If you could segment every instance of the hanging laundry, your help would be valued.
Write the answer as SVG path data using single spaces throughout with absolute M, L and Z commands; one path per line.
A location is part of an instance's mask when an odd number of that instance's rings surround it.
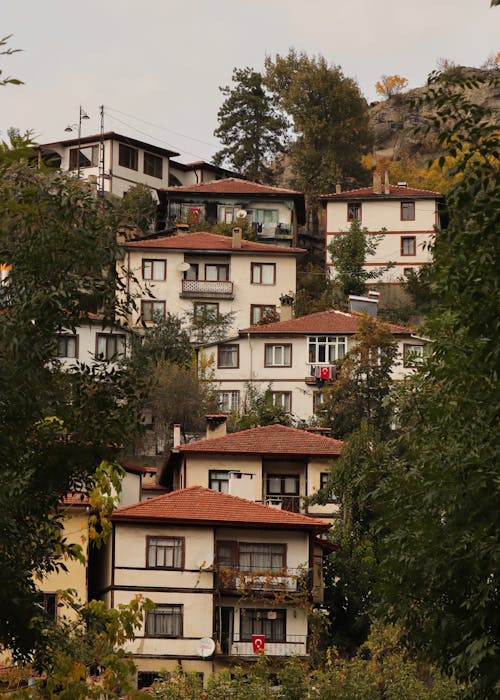
M 318 365 L 314 367 L 314 376 L 316 379 L 320 379 L 321 377 L 321 366 Z
M 322 366 L 320 372 L 320 378 L 323 380 L 329 380 L 331 377 L 331 370 L 330 366 Z

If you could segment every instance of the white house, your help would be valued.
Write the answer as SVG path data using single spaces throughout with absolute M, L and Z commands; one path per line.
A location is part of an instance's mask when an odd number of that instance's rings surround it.
M 224 179 L 230 177 L 241 177 L 235 172 L 202 160 L 191 162 L 186 164 L 176 161 L 170 160 L 170 171 L 169 186 L 194 185 L 211 182 L 211 181 Z
M 156 199 L 156 189 L 169 186 L 170 158 L 179 154 L 173 151 L 111 131 L 104 133 L 63 140 L 62 141 L 38 145 L 39 158 L 53 166 L 59 167 L 63 171 L 71 171 L 86 179 L 94 179 L 100 190 L 122 196 L 132 185 L 143 184 L 150 188 Z
M 205 345 L 200 351 L 207 359 L 213 357 L 214 379 L 219 390 L 221 412 L 244 411 L 246 393 L 250 386 L 264 392 L 270 384 L 275 402 L 297 418 L 306 420 L 312 417 L 321 403 L 323 381 L 334 381 L 337 363 L 342 360 L 354 343 L 354 336 L 358 329 L 361 318 L 361 314 L 330 310 L 278 322 L 253 325 L 242 329 L 238 334 L 228 338 L 222 342 Z M 412 373 L 416 354 L 422 354 L 425 340 L 413 333 L 411 329 L 393 324 L 384 323 L 393 333 L 398 349 L 398 357 L 393 370 L 393 379 L 401 379 Z
M 56 356 L 63 369 L 68 369 L 77 363 L 91 365 L 98 361 L 106 361 L 111 362 L 124 357 L 128 351 L 128 341 L 129 333 L 126 329 L 118 325 L 110 326 L 100 314 L 88 313 L 84 314 L 76 330 L 62 330 L 56 337 Z
M 330 244 L 339 233 L 348 231 L 352 222 L 356 220 L 370 233 L 379 233 L 384 229 L 384 235 L 374 255 L 370 256 L 365 265 L 366 270 L 381 267 L 393 262 L 393 267 L 371 282 L 397 283 L 411 270 L 417 271 L 420 266 L 431 261 L 431 253 L 426 246 L 432 240 L 440 224 L 439 216 L 440 208 L 444 200 L 443 195 L 437 192 L 409 187 L 407 183 L 389 184 L 387 173 L 383 184 L 380 173 L 374 172 L 373 186 L 342 192 L 339 185 L 336 192 L 319 196 L 326 206 L 326 263 L 332 277 L 335 273 L 328 248 Z
M 156 606 L 146 614 L 143 626 L 126 646 L 133 655 L 139 674 L 139 687 L 148 685 L 162 669 L 173 670 L 180 663 L 184 671 L 194 671 L 205 675 L 228 666 L 235 660 L 242 662 L 255 660 L 255 636 L 259 637 L 267 655 L 272 657 L 307 656 L 309 649 L 307 611 L 312 603 L 321 603 L 323 594 L 322 553 L 324 546 L 315 536 L 329 528 L 323 521 L 300 514 L 283 511 L 199 486 L 194 486 L 115 510 L 112 517 L 113 533 L 104 548 L 101 575 L 101 594 L 109 608 L 128 603 L 139 594 L 152 600 Z
M 132 327 L 150 323 L 169 312 L 180 316 L 190 312 L 198 319 L 212 319 L 224 314 L 234 313 L 231 333 L 267 317 L 276 317 L 280 310 L 280 296 L 295 291 L 297 258 L 305 252 L 301 249 L 265 244 L 241 239 L 241 233 L 235 232 L 232 238 L 204 232 L 130 241 L 124 245 L 125 256 L 120 265 L 123 274 L 134 275 L 126 277 L 129 292 L 136 298 L 137 308 L 129 320 Z

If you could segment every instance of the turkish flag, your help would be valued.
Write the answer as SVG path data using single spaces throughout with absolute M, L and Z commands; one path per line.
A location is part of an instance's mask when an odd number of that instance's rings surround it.
M 265 650 L 265 635 L 252 635 L 252 640 L 253 652 L 256 654 L 263 654 Z
M 321 367 L 320 373 L 320 377 L 322 380 L 326 380 L 330 379 L 331 375 L 331 371 L 329 366 L 324 366 L 326 367 Z

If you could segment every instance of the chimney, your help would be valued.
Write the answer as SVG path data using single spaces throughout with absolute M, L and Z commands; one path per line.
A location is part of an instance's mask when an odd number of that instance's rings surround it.
M 292 319 L 293 315 L 293 305 L 295 296 L 291 290 L 288 294 L 281 295 L 280 300 L 281 305 L 280 310 L 280 321 L 287 321 Z
M 382 194 L 382 182 L 381 173 L 377 170 L 376 169 L 373 173 L 373 193 L 376 194 Z
M 181 442 L 181 425 L 179 424 L 174 424 L 173 427 L 173 449 L 177 449 L 180 446 Z
M 372 316 L 377 317 L 378 313 L 378 301 L 379 293 L 375 291 L 369 292 L 368 296 L 361 296 L 349 295 L 348 300 L 348 309 L 350 313 L 354 312 L 367 314 Z
M 226 436 L 227 432 L 227 415 L 223 414 L 211 414 L 205 416 L 206 420 L 206 439 L 209 439 Z
M 232 229 L 232 248 L 235 249 L 241 249 L 242 245 L 242 230 L 240 227 L 236 227 Z
M 386 169 L 385 171 L 384 176 L 384 194 L 389 196 L 390 192 L 389 173 Z
M 335 192 L 336 194 L 340 194 L 342 192 L 341 183 L 336 183 L 335 188 Z

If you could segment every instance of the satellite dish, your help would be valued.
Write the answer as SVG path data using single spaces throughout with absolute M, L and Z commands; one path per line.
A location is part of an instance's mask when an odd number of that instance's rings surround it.
M 182 262 L 177 266 L 177 270 L 181 272 L 185 272 L 190 269 L 191 265 L 187 262 Z
M 197 654 L 202 658 L 207 658 L 213 655 L 215 648 L 215 644 L 214 640 L 208 637 L 202 637 L 198 642 L 196 648 Z
M 241 209 L 236 212 L 236 218 L 241 220 L 246 218 L 247 216 L 247 211 L 242 209 Z

